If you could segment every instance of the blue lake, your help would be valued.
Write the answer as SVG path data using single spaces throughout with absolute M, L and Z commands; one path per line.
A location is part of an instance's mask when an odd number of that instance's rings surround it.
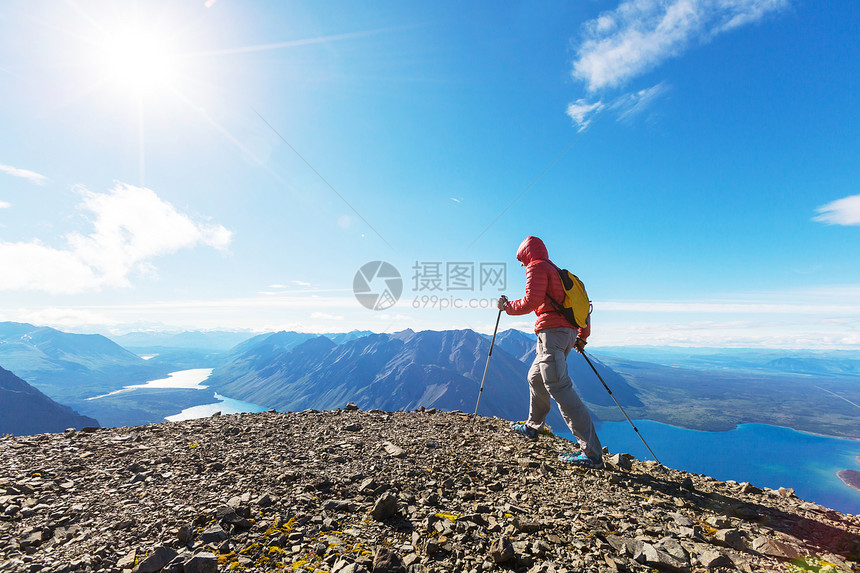
M 177 421 L 193 419 L 211 416 L 216 412 L 220 412 L 225 415 L 239 413 L 257 413 L 266 411 L 269 409 L 254 404 L 226 397 L 214 392 L 214 398 L 217 402 L 209 404 L 194 406 L 183 410 L 178 414 L 165 417 L 169 421 Z
M 707 475 L 723 481 L 732 480 L 770 488 L 789 487 L 794 489 L 798 497 L 846 513 L 860 514 L 860 492 L 845 485 L 835 473 L 840 470 L 849 469 L 860 470 L 860 441 L 821 436 L 779 427 L 757 424 L 744 424 L 731 431 L 721 432 L 707 432 L 684 429 L 647 420 L 636 420 L 635 425 L 663 464 L 671 468 Z M 613 453 L 623 452 L 630 453 L 638 459 L 654 459 L 628 422 L 598 422 L 597 429 L 602 443 Z M 573 439 L 570 433 L 556 432 L 560 436 Z

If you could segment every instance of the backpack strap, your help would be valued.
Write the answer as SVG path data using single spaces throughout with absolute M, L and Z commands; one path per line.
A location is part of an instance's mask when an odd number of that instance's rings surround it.
M 552 297 L 549 293 L 549 283 L 547 287 L 546 297 L 549 299 L 554 310 L 547 310 L 541 313 L 536 313 L 538 316 L 552 312 L 560 314 L 564 317 L 563 306 Z M 545 261 L 550 264 L 555 270 L 555 277 L 559 279 L 559 283 L 562 287 L 562 291 L 564 295 L 564 286 L 560 274 L 560 269 L 550 260 Z M 579 328 L 575 325 L 572 325 L 576 328 Z

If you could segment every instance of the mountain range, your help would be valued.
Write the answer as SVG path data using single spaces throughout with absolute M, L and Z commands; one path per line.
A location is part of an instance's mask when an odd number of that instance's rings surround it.
M 162 420 L 166 412 L 175 413 L 177 407 L 182 408 L 211 401 L 211 392 L 194 391 L 174 392 L 168 395 L 163 392 L 150 393 L 146 396 L 121 394 L 93 401 L 88 398 L 110 393 L 129 385 L 142 384 L 149 380 L 164 378 L 172 371 L 195 367 L 196 361 L 188 359 L 188 353 L 177 355 L 175 360 L 146 360 L 101 335 L 95 334 L 75 334 L 24 323 L 2 322 L 0 326 L 0 366 L 10 371 L 52 399 L 108 426 L 143 424 Z M 5 413 L 12 407 L 0 401 L 0 409 Z
M 371 334 L 337 344 L 322 335 L 294 346 L 290 333 L 278 333 L 248 341 L 230 353 L 228 360 L 214 370 L 206 384 L 221 393 L 240 400 L 288 411 L 338 408 L 350 400 L 367 409 L 408 410 L 423 407 L 474 412 L 491 340 L 471 330 L 414 332 L 407 330 L 392 334 Z M 528 413 L 528 388 L 525 379 L 534 351 L 534 337 L 515 330 L 509 330 L 498 335 L 478 413 L 522 420 Z M 642 406 L 634 389 L 598 360 L 597 369 L 613 384 L 616 397 L 630 405 Z M 612 399 L 600 385 L 580 383 L 580 393 L 587 402 L 608 406 Z M 596 380 L 586 363 L 577 355 L 572 355 L 569 363 L 573 380 Z M 558 412 L 553 410 L 547 422 L 552 426 L 565 427 Z
M 268 333 L 256 335 L 247 331 L 192 331 L 174 332 L 143 331 L 117 335 L 110 335 L 108 338 L 125 348 L 139 354 L 151 354 L 153 350 L 168 349 L 175 351 L 181 349 L 198 351 L 211 353 L 216 352 L 226 352 L 246 342 L 252 343 L 256 340 L 270 336 L 273 333 Z M 371 334 L 371 331 L 353 331 L 345 333 L 328 333 L 323 335 L 338 343 Z M 284 338 L 289 338 L 296 344 L 320 335 L 310 333 L 290 332 L 283 332 Z
M 9 371 L 0 367 L 0 402 L 3 414 L 0 418 L 0 435 L 10 434 L 23 435 L 50 432 L 61 432 L 68 428 L 96 427 L 100 425 L 95 419 L 80 415 L 69 407 L 59 404 Z
M 144 381 L 153 371 L 143 359 L 101 335 L 95 334 L 73 334 L 46 327 L 39 327 L 29 324 L 5 322 L 0 324 L 0 365 L 26 380 L 56 400 L 64 402 L 111 391 L 120 388 L 126 384 L 134 383 L 140 370 Z
M 321 335 L 292 332 L 265 333 L 251 337 L 225 351 L 211 348 L 135 347 L 135 354 L 102 336 L 73 334 L 27 324 L 0 323 L 0 364 L 51 398 L 108 426 L 140 425 L 159 421 L 186 408 L 215 402 L 213 392 L 268 408 L 291 410 L 340 408 L 350 400 L 367 409 L 405 410 L 421 407 L 474 412 L 491 337 L 468 330 L 376 334 L 361 332 Z M 624 421 L 623 415 L 612 399 L 613 395 L 632 418 L 652 420 L 684 428 L 715 431 L 731 429 L 742 423 L 762 423 L 833 436 L 859 438 L 860 389 L 854 352 L 811 353 L 772 350 L 678 349 L 670 348 L 612 348 L 590 353 L 593 364 L 614 394 L 610 395 L 581 356 L 571 352 L 568 369 L 582 399 L 599 421 Z M 525 419 L 528 409 L 527 371 L 534 356 L 535 334 L 509 330 L 498 333 L 478 413 L 513 419 Z M 129 386 L 167 377 L 167 373 L 194 368 L 215 368 L 204 389 L 150 389 L 129 391 L 93 399 Z M 564 427 L 555 408 L 547 422 L 555 428 Z M 207 333 L 185 333 L 184 340 L 190 344 Z M 155 335 L 146 334 L 151 343 L 165 343 Z M 0 402 L 0 412 L 9 409 Z

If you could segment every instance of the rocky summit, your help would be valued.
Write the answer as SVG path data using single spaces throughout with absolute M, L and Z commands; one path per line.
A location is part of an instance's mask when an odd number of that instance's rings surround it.
M 466 572 L 509 571 L 534 573 L 588 571 L 858 571 L 860 516 L 845 515 L 796 498 L 791 489 L 770 490 L 678 471 L 620 453 L 607 453 L 603 469 L 582 469 L 563 464 L 557 457 L 576 446 L 548 433 L 533 444 L 510 432 L 507 420 L 431 410 L 408 412 L 362 411 L 351 405 L 339 410 L 321 412 L 242 414 L 136 427 L 96 429 L 0 439 L 0 571 L 48 572 L 89 571 L 125 573 L 245 571 L 410 572 Z

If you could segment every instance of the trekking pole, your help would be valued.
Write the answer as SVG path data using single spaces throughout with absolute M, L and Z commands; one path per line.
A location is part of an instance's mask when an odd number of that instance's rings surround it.
M 499 311 L 496 322 L 485 368 L 483 375 L 478 397 L 475 410 L 474 416 L 477 416 L 477 412 L 484 386 L 493 349 L 497 331 L 500 319 L 502 313 L 502 309 L 499 309 Z
M 581 353 L 605 388 L 615 402 L 644 444 L 648 450 L 658 463 L 661 463 L 635 425 L 614 396 L 612 392 L 598 372 L 583 350 Z

